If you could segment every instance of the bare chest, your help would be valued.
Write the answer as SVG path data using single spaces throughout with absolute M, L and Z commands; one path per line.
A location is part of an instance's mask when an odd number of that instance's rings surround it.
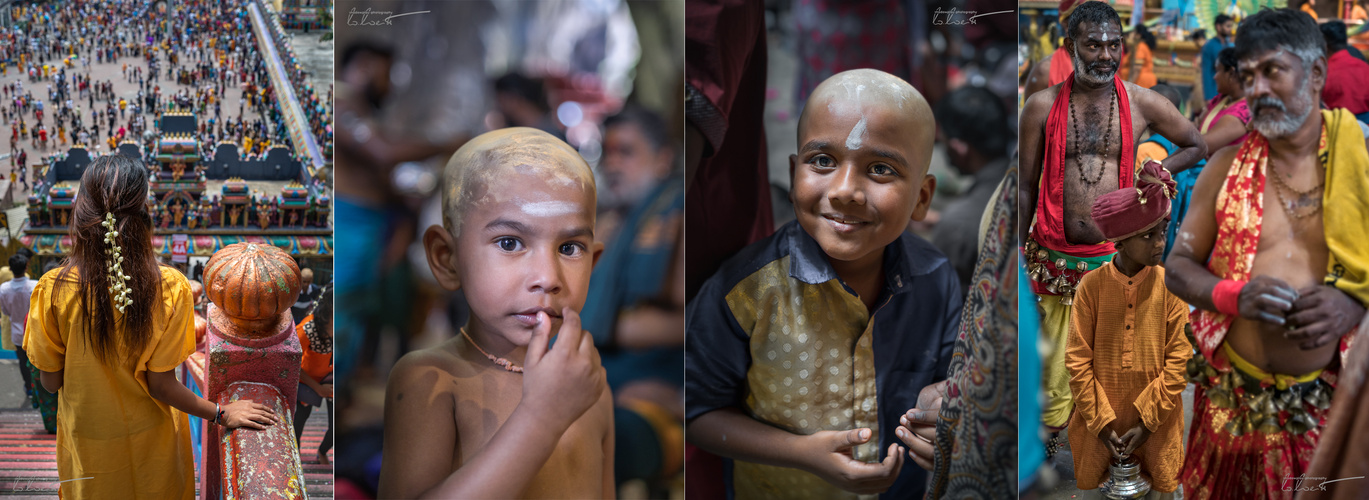
M 592 408 L 571 425 L 555 444 L 550 456 L 530 483 L 525 493 L 525 498 L 603 498 L 604 439 L 608 430 L 608 420 L 603 417 L 598 406 Z M 488 447 L 490 442 L 514 413 L 522 399 L 522 376 L 506 372 L 495 372 L 457 384 L 455 409 L 458 433 L 453 464 L 458 468 Z
M 1121 172 L 1132 172 L 1132 165 L 1121 166 L 1123 143 L 1122 119 L 1116 102 L 1113 98 L 1088 100 L 1076 97 L 1067 124 L 1065 159 L 1062 173 L 1065 234 L 1070 243 L 1089 244 L 1102 241 L 1103 236 L 1093 223 L 1090 213 L 1093 202 L 1099 197 L 1119 188 Z M 1130 142 L 1133 147 L 1147 125 L 1139 113 L 1132 112 L 1130 118 Z
M 1321 175 L 1314 157 L 1296 165 L 1276 165 L 1272 159 L 1266 169 L 1266 178 L 1263 190 L 1263 208 L 1261 229 L 1251 275 L 1267 275 L 1281 279 L 1297 289 L 1320 284 L 1325 274 L 1329 253 L 1326 243 L 1323 223 Z

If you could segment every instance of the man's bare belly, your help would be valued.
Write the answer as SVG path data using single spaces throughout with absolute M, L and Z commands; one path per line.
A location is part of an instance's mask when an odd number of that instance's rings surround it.
M 603 491 L 604 467 L 603 439 L 607 423 L 603 418 L 601 405 L 596 404 L 568 428 L 554 448 L 550 456 L 527 487 L 524 498 L 605 498 L 607 494 Z M 521 375 L 500 370 L 480 370 L 478 376 L 457 380 L 458 394 L 471 394 L 476 395 L 458 401 L 456 407 L 458 442 L 457 456 L 453 462 L 457 467 L 476 456 L 510 417 L 521 399 Z
M 1084 175 L 1088 176 L 1088 180 L 1099 179 L 1095 184 L 1089 184 L 1081 179 L 1080 164 L 1071 156 L 1067 156 L 1063 172 L 1064 190 L 1063 194 L 1064 216 L 1063 220 L 1066 239 L 1070 244 L 1095 244 L 1103 242 L 1105 238 L 1092 219 L 1091 211 L 1093 203 L 1098 197 L 1118 189 L 1118 169 L 1116 157 L 1104 163 L 1101 175 L 1098 171 L 1099 156 L 1084 156 Z
M 1307 374 L 1326 367 L 1334 359 L 1339 342 L 1331 342 L 1313 350 L 1304 350 L 1298 345 L 1302 342 L 1285 339 L 1284 334 L 1289 330 L 1284 326 L 1237 317 L 1226 338 L 1230 345 L 1241 357 L 1267 372 L 1295 376 Z M 1324 241 L 1305 243 L 1301 237 L 1293 237 L 1284 223 L 1280 229 L 1266 223 L 1252 269 L 1251 277 L 1263 275 L 1281 279 L 1297 290 L 1321 284 L 1326 272 L 1328 250 Z M 1278 206 L 1268 206 L 1264 213 L 1267 221 L 1272 215 L 1282 219 L 1283 213 L 1271 214 Z M 1321 234 L 1319 216 L 1315 222 L 1317 234 Z

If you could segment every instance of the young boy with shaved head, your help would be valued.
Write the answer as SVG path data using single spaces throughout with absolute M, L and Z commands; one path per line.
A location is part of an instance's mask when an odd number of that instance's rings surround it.
M 585 303 L 591 271 L 603 248 L 594 238 L 596 188 L 589 167 L 574 149 L 547 133 L 532 128 L 509 128 L 486 133 L 465 144 L 449 161 L 443 177 L 443 225 L 430 227 L 423 237 L 429 265 L 438 283 L 448 290 L 464 289 L 472 314 L 459 335 L 433 348 L 408 353 L 394 367 L 386 390 L 384 455 L 379 488 L 381 498 L 610 498 L 614 497 L 612 403 L 593 338 L 581 329 L 578 313 Z
M 932 109 L 915 89 L 893 75 L 869 69 L 842 72 L 821 83 L 809 97 L 798 125 L 799 151 L 790 160 L 796 220 L 737 254 L 707 281 L 687 309 L 686 399 L 688 440 L 727 459 L 724 480 L 735 498 L 845 498 L 882 493 L 891 499 L 921 496 L 925 489 L 926 473 L 916 467 L 903 468 L 906 443 L 920 466 L 930 467 L 930 435 L 924 425 L 900 426 L 900 416 L 917 405 L 921 389 L 945 378 L 962 306 L 958 278 L 945 256 L 928 242 L 904 230 L 910 222 L 924 218 L 935 187 L 935 178 L 927 174 L 935 131 Z M 917 412 L 935 423 L 935 411 Z

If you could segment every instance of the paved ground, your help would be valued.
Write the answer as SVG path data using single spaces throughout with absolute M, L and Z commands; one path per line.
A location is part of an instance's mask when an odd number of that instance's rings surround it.
M 43 427 L 39 412 L 31 407 L 21 389 L 22 384 L 16 359 L 0 360 L 0 490 L 6 498 L 56 498 L 57 474 L 55 459 L 55 436 L 47 433 Z M 302 461 L 307 492 L 310 498 L 329 498 L 333 497 L 332 466 L 318 463 L 315 453 L 327 428 L 327 412 L 317 411 L 310 416 L 302 438 Z

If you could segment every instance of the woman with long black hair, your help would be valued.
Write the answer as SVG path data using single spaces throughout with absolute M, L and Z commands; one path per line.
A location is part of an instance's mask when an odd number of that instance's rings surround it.
M 42 276 L 32 295 L 24 346 L 40 375 L 42 386 L 58 394 L 57 461 L 62 495 L 67 498 L 194 498 L 196 485 L 187 413 L 230 428 L 244 426 L 260 430 L 278 420 L 266 406 L 242 400 L 221 406 L 197 396 L 176 379 L 174 371 L 195 348 L 193 298 L 186 278 L 178 270 L 158 264 L 152 246 L 152 224 L 146 209 L 148 170 L 137 161 L 114 153 L 100 157 L 86 167 L 73 208 L 70 236 L 74 248 L 62 266 Z

